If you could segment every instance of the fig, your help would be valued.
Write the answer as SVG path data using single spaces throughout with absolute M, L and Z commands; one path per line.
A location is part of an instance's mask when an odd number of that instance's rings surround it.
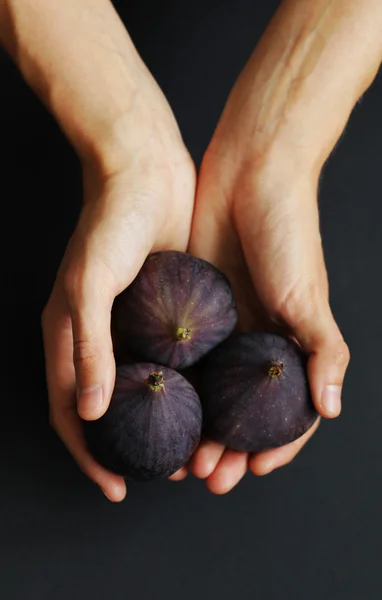
M 172 251 L 161 251 L 149 255 L 142 268 L 133 282 L 116 299 L 113 306 L 112 319 L 113 332 L 119 347 L 139 361 L 157 362 L 173 369 L 183 369 L 195 363 L 222 341 L 230 335 L 236 325 L 237 314 L 231 285 L 225 275 L 211 264 L 184 252 Z
M 305 433 L 317 419 L 318 415 L 312 402 L 306 370 L 307 358 L 298 345 L 290 339 L 271 333 L 246 333 L 233 336 L 215 349 L 205 358 L 198 389 L 203 408 L 204 430 L 206 436 L 221 443 L 234 450 L 253 453 L 281 446 L 293 441 Z
M 191 384 L 180 374 L 170 369 L 156 364 L 139 363 L 117 367 L 115 384 L 109 408 L 100 419 L 93 421 L 83 421 L 84 433 L 89 450 L 97 461 L 110 471 L 123 476 L 128 480 L 145 481 L 160 477 L 168 477 L 188 461 L 198 444 L 201 436 L 202 418 L 201 404 L 197 393 Z

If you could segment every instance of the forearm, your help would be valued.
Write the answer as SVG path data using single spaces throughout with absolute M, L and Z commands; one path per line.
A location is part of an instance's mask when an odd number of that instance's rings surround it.
M 0 0 L 0 40 L 17 64 L 23 76 L 53 114 L 81 157 L 94 157 L 104 145 L 112 152 L 110 139 L 113 138 L 113 148 L 119 144 L 115 140 L 123 136 L 123 130 L 130 127 L 133 113 L 137 113 L 143 89 L 151 86 L 150 78 L 112 4 L 106 0 Z
M 328 156 L 340 135 L 357 100 L 371 84 L 379 68 L 382 55 L 382 3 L 378 0 L 309 0 L 288 0 L 282 3 L 240 77 L 230 97 L 219 128 L 218 137 L 235 118 L 239 125 L 238 130 L 242 136 L 244 130 L 250 145 L 255 147 L 253 159 L 258 160 L 280 150 L 285 157 L 285 149 L 290 150 L 290 155 L 297 164 L 308 163 L 318 171 Z

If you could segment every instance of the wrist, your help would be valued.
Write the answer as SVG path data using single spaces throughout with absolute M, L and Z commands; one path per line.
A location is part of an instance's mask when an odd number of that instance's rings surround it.
M 325 0 L 316 0 L 306 4 L 303 0 L 288 0 L 281 4 L 267 30 L 241 74 L 230 95 L 215 134 L 215 139 L 221 151 L 227 143 L 241 161 L 247 159 L 260 164 L 267 162 L 281 150 L 285 160 L 316 172 L 320 170 L 342 132 L 356 102 L 373 81 L 381 62 L 382 46 L 380 31 L 382 23 L 382 5 L 374 0 L 339 0 L 335 3 Z
M 208 165 L 208 169 L 218 169 L 230 188 L 234 186 L 251 189 L 265 186 L 279 188 L 284 186 L 295 187 L 301 182 L 304 187 L 308 181 L 316 185 L 325 160 L 325 153 L 321 152 L 320 146 L 313 143 L 301 145 L 299 133 L 292 128 L 270 138 L 261 131 L 253 133 L 249 137 L 245 135 L 250 129 L 250 122 L 248 118 L 246 131 L 242 131 L 233 125 L 228 132 L 224 131 L 226 124 L 220 123 L 206 151 L 203 162 Z
M 135 155 L 142 147 L 146 147 L 154 129 L 160 132 L 166 146 L 170 143 L 168 139 L 180 137 L 175 121 L 164 97 L 139 56 L 126 30 L 109 0 L 68 0 L 58 4 L 49 0 L 8 0 L 6 15 L 0 28 L 8 33 L 5 45 L 24 77 L 53 115 L 83 162 L 99 162 L 105 170 L 118 169 L 118 164 Z M 161 132 L 167 128 L 169 133 Z

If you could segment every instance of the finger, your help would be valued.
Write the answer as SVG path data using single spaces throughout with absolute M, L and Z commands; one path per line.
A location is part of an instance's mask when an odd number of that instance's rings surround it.
M 349 350 L 333 317 L 328 302 L 323 305 L 309 311 L 300 308 L 300 317 L 290 320 L 288 324 L 298 341 L 309 356 L 308 365 L 308 375 L 313 401 L 319 413 L 326 418 L 335 418 L 341 413 L 341 393 L 346 370 L 350 359 Z
M 152 229 L 142 217 L 139 211 L 131 209 L 131 214 L 124 228 L 111 209 L 98 215 L 96 206 L 93 214 L 90 208 L 84 211 L 67 251 L 66 260 L 67 267 L 63 275 L 63 285 L 71 315 L 73 331 L 73 358 L 76 375 L 78 407 L 79 416 L 87 420 L 95 420 L 104 414 L 109 404 L 115 381 L 115 367 L 111 331 L 111 310 L 115 298 L 135 278 L 149 251 L 153 233 Z M 115 250 L 123 247 L 123 252 Z
M 318 418 L 310 429 L 306 433 L 296 440 L 282 447 L 273 449 L 260 453 L 254 455 L 250 458 L 249 465 L 250 470 L 256 475 L 266 475 L 275 469 L 289 464 L 318 429 L 320 422 L 320 418 Z
M 102 270 L 98 272 L 89 270 L 79 284 L 82 288 L 80 293 L 72 291 L 69 295 L 73 333 L 73 360 L 76 376 L 77 402 L 78 413 L 83 419 L 91 420 L 99 418 L 107 409 L 114 385 L 115 379 L 115 363 L 111 335 L 111 314 L 112 298 L 106 294 L 98 293 L 94 288 L 102 276 Z
M 46 365 L 46 372 L 50 409 L 50 417 L 51 423 L 57 433 L 82 469 L 93 481 L 99 485 L 107 497 L 114 501 L 122 500 L 125 494 L 125 484 L 123 479 L 108 472 L 95 462 L 87 450 L 76 409 L 75 396 L 75 374 L 72 357 L 72 350 L 73 344 L 71 319 L 60 286 L 56 285 L 43 315 L 42 324 Z
M 248 467 L 248 454 L 243 452 L 238 452 L 227 449 L 223 455 L 215 469 L 207 479 L 206 484 L 208 488 L 212 493 L 220 495 L 228 492 L 242 479 L 246 472 Z
M 186 466 L 182 466 L 181 468 L 168 478 L 172 481 L 180 481 L 186 478 L 188 473 L 188 470 Z
M 191 459 L 189 467 L 193 475 L 198 478 L 205 479 L 213 472 L 224 452 L 224 446 L 216 442 L 209 440 L 202 440 L 199 446 Z
M 75 404 L 71 408 L 52 409 L 51 416 L 52 424 L 57 433 L 64 443 L 82 471 L 93 481 L 99 486 L 107 498 L 113 502 L 120 502 L 125 498 L 126 492 L 126 485 L 123 477 L 114 474 L 105 469 L 95 461 L 88 450 L 84 439 L 81 422 L 78 416 Z

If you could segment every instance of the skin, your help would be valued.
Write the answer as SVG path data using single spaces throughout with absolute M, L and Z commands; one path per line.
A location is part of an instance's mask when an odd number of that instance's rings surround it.
M 115 366 L 110 329 L 110 314 L 114 298 L 134 279 L 149 252 L 164 249 L 186 250 L 189 239 L 195 192 L 195 169 L 181 138 L 175 119 L 161 91 L 136 52 L 128 35 L 111 4 L 105 0 L 68 0 L 58 5 L 47 0 L 1 2 L 2 41 L 17 63 L 24 77 L 54 115 L 77 151 L 83 170 L 84 204 L 78 223 L 65 252 L 54 287 L 42 317 L 51 424 L 85 474 L 97 484 L 111 501 L 122 501 L 127 489 L 123 478 L 110 473 L 95 462 L 87 450 L 83 437 L 79 416 L 90 420 L 99 418 L 107 410 L 115 379 Z
M 320 237 L 317 204 L 317 188 L 320 171 L 343 130 L 355 103 L 372 83 L 382 58 L 382 6 L 379 0 L 290 0 L 282 3 L 235 84 L 204 157 L 196 186 L 195 171 L 167 102 L 139 56 L 111 4 L 106 0 L 67 0 L 59 6 L 49 0 L 0 0 L 0 39 L 18 65 L 24 77 L 56 118 L 77 152 L 83 168 L 84 204 L 80 219 L 67 248 L 42 319 L 52 424 L 81 468 L 113 502 L 125 498 L 124 480 L 102 469 L 87 452 L 81 433 L 79 418 L 97 419 L 106 411 L 114 384 L 115 367 L 110 334 L 110 311 L 114 297 L 132 281 L 150 251 L 162 249 L 185 249 L 216 264 L 230 277 L 236 293 L 242 330 L 270 328 L 293 336 L 309 354 L 309 377 L 314 403 L 322 417 L 335 418 L 341 411 L 341 389 L 350 354 L 331 312 L 328 299 L 328 284 Z M 218 495 L 230 491 L 249 469 L 260 476 L 290 462 L 318 427 L 318 423 L 304 436 L 290 445 L 253 456 L 231 451 L 205 439 L 189 464 L 171 478 L 178 481 L 186 476 L 188 469 Z
M 377 1 L 317 1 L 291 0 L 282 4 L 231 92 L 216 132 L 206 152 L 199 177 L 190 247 L 190 251 L 213 262 L 227 273 L 234 285 L 243 329 L 278 329 L 293 336 L 309 355 L 308 374 L 314 403 L 319 413 L 326 418 L 338 417 L 341 410 L 341 390 L 350 353 L 331 312 L 328 299 L 328 284 L 319 229 L 317 190 L 321 169 L 341 134 L 355 104 L 375 78 L 382 58 L 382 4 Z M 233 488 L 249 468 L 255 475 L 264 475 L 292 460 L 318 427 L 318 422 L 304 437 L 284 447 L 253 456 L 233 452 L 209 441 L 202 443 L 191 464 L 191 471 L 198 477 L 206 478 L 208 488 L 214 493 L 224 493 Z

